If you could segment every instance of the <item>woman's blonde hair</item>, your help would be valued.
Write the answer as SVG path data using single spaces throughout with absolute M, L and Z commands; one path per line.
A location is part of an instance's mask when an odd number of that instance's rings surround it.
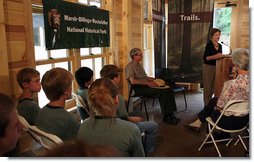
M 233 64 L 238 65 L 240 69 L 245 70 L 249 70 L 249 50 L 244 48 L 238 48 L 234 50 L 232 54 L 232 60 Z
M 118 94 L 118 90 L 114 83 L 109 79 L 107 78 L 102 78 L 94 81 L 91 85 L 88 90 L 88 102 L 97 115 L 112 117 L 112 118 L 115 117 L 116 110 L 115 101 L 114 101 L 116 97 Z

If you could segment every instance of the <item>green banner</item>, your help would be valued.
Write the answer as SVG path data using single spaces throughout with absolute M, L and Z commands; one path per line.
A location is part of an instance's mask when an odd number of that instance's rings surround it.
M 78 4 L 67 2 L 60 0 L 43 0 L 44 23 L 45 27 L 45 31 L 46 47 L 48 50 L 53 49 L 83 48 L 90 47 L 107 47 L 110 45 L 109 20 L 109 12 L 105 10 L 95 8 Z

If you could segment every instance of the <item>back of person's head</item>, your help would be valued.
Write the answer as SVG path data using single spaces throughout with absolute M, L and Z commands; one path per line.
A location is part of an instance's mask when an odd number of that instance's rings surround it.
M 217 28 L 211 28 L 209 32 L 209 38 L 212 39 L 213 35 L 217 32 L 221 33 L 221 30 Z
M 30 83 L 33 77 L 37 77 L 41 75 L 40 74 L 36 69 L 30 68 L 24 68 L 22 69 L 18 72 L 16 77 L 17 79 L 17 81 L 19 85 L 22 89 L 24 88 L 23 85 L 23 83 Z
M 104 78 L 115 79 L 113 78 L 118 77 L 120 72 L 118 68 L 116 67 L 118 66 L 113 65 L 109 64 L 111 65 L 106 65 L 101 69 L 100 74 L 101 78 Z
M 88 101 L 90 105 L 90 106 L 94 111 L 96 115 L 100 115 L 105 116 L 114 117 L 115 115 L 116 110 L 115 105 L 115 99 L 118 93 L 118 89 L 115 85 L 110 79 L 106 78 L 99 78 L 101 79 L 96 79 L 91 85 L 88 90 Z
M 77 82 L 79 87 L 83 89 L 83 88 L 87 88 L 85 86 L 85 83 L 91 81 L 91 80 L 93 77 L 93 72 L 90 68 L 86 67 L 80 67 L 75 73 L 75 78 Z
M 68 71 L 62 68 L 53 68 L 45 73 L 42 78 L 41 85 L 42 83 L 42 87 L 47 97 L 50 101 L 55 101 L 59 99 L 62 95 L 64 95 L 66 90 L 72 86 L 73 77 L 71 73 Z
M 248 71 L 246 70 L 249 70 L 249 50 L 244 48 L 238 48 L 234 50 L 233 51 L 232 56 L 232 60 L 233 64 L 238 65 L 240 69 Z
M 61 144 L 57 146 L 45 154 L 46 157 L 114 157 L 119 156 L 119 154 L 117 150 L 111 146 L 103 145 L 90 145 L 83 142 L 79 140 L 74 140 L 76 141 L 68 141 Z
M 5 135 L 5 131 L 7 127 L 8 126 L 11 119 L 10 120 L 10 116 L 11 110 L 12 112 L 15 107 L 15 104 L 13 100 L 8 96 L 4 94 L 0 93 L 0 138 L 4 136 Z
M 133 48 L 133 50 L 132 48 L 130 52 L 130 56 L 133 60 L 134 55 L 140 54 L 138 53 L 141 52 L 141 49 L 137 48 Z

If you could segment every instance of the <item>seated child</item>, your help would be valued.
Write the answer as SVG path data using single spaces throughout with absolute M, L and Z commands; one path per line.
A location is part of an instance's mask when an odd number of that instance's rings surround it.
M 89 110 L 87 100 L 87 94 L 88 88 L 93 81 L 93 72 L 90 68 L 86 67 L 80 67 L 75 73 L 75 77 L 76 81 L 78 84 L 79 88 L 77 92 L 78 95 L 82 97 L 82 98 L 86 104 L 88 110 Z M 77 106 L 78 113 L 82 121 L 89 117 L 89 116 L 85 110 L 84 108 Z
M 68 71 L 62 68 L 53 68 L 45 73 L 42 78 L 42 87 L 47 97 L 51 101 L 47 105 L 43 107 L 39 114 L 36 122 L 36 126 L 40 129 L 46 132 L 53 134 L 57 136 L 64 141 L 76 138 L 79 128 L 79 123 L 72 114 L 64 109 L 66 100 L 71 98 L 72 94 L 72 84 L 73 78 L 72 74 Z
M 35 95 L 41 90 L 40 73 L 36 70 L 32 68 L 22 68 L 17 74 L 17 81 L 20 87 L 21 87 L 23 91 L 19 98 L 17 108 L 19 115 L 23 116 L 27 121 L 30 125 L 34 125 L 36 121 L 38 113 L 41 109 L 36 101 L 33 100 L 34 95 Z

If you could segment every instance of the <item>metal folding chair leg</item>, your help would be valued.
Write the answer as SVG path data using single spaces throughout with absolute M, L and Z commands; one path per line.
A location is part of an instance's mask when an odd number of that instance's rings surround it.
M 198 149 L 200 152 L 201 150 L 205 144 L 206 144 L 209 137 L 211 137 L 212 141 L 212 142 L 214 145 L 219 156 L 220 158 L 221 156 L 221 154 L 215 141 L 214 137 L 213 137 L 212 133 L 215 128 L 214 126 L 211 130 L 211 127 L 209 123 L 208 125 L 209 133 L 206 137 L 202 144 L 201 145 Z
M 244 148 L 244 144 L 241 136 L 242 135 L 238 134 L 246 130 L 248 126 L 248 123 L 246 123 L 246 125 L 241 128 L 235 129 L 226 129 L 219 126 L 218 125 L 218 124 L 220 120 L 227 110 L 235 110 L 240 107 L 242 109 L 248 110 L 249 105 L 249 101 L 247 100 L 232 100 L 227 103 L 224 108 L 217 120 L 214 122 L 211 117 L 207 117 L 206 120 L 208 124 L 208 127 L 209 133 L 201 145 L 198 149 L 200 151 L 206 143 L 212 143 L 209 141 L 207 141 L 210 136 L 211 138 L 213 143 L 220 158 L 221 156 L 221 154 L 219 149 L 216 143 L 224 141 L 228 141 L 226 145 L 227 146 L 230 144 L 234 137 L 236 137 L 236 136 L 224 139 L 219 140 L 215 140 L 213 134 L 214 130 L 222 131 L 228 133 L 238 135 L 238 139 L 240 140 Z M 246 146 L 245 149 L 247 149 Z M 212 125 L 212 130 L 211 128 Z
M 187 110 L 187 107 L 186 94 L 184 89 L 183 94 L 185 103 L 185 107 L 184 111 Z
M 209 133 L 206 137 L 202 144 L 201 145 L 198 150 L 201 151 L 201 150 L 205 144 L 212 143 L 213 143 L 220 158 L 221 157 L 222 157 L 216 142 L 219 142 L 228 141 L 226 145 L 227 146 L 230 144 L 233 139 L 233 138 L 222 139 L 220 140 L 215 140 L 213 134 L 212 134 L 214 129 L 216 128 L 214 127 L 213 126 L 211 130 L 211 126 L 209 123 L 208 126 Z M 212 140 L 211 141 L 207 141 L 210 136 Z
M 146 105 L 146 101 L 143 99 L 142 99 L 144 104 L 146 116 L 147 121 L 149 121 L 149 118 Z M 142 105 L 142 100 L 141 102 L 141 107 Z
M 249 138 L 249 136 L 246 136 L 242 137 L 239 135 L 238 134 L 238 138 L 237 141 L 234 143 L 235 147 L 238 143 L 240 141 L 245 150 L 248 150 L 243 140 L 243 138 Z

